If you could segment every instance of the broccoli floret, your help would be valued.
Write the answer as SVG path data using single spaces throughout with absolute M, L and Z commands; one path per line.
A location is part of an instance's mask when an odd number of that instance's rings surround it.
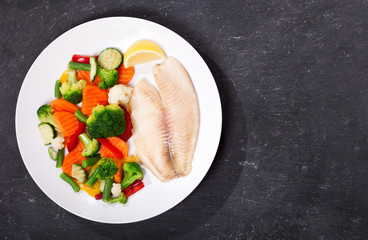
M 125 189 L 126 188 L 130 185 L 137 180 L 139 180 L 143 179 L 143 173 L 141 168 L 139 164 L 135 162 L 128 162 L 123 165 L 123 167 L 124 177 L 121 183 L 121 189 Z
M 121 192 L 119 196 L 119 197 L 111 199 L 110 198 L 110 202 L 109 200 L 110 204 L 112 204 L 118 202 L 122 204 L 126 204 L 127 202 L 127 198 L 124 192 Z
M 103 158 L 100 163 L 96 170 L 96 175 L 97 179 L 102 180 L 112 179 L 113 177 L 116 173 L 118 169 L 116 163 L 114 163 L 112 159 L 107 158 Z
M 103 138 L 121 135 L 125 132 L 126 126 L 124 115 L 124 111 L 116 104 L 112 104 L 105 106 L 101 105 L 97 105 L 97 106 L 93 108 L 92 113 L 87 120 L 87 127 L 89 135 L 93 138 Z
M 80 80 L 80 81 L 76 83 L 64 82 L 60 88 L 60 91 L 65 100 L 66 100 L 74 104 L 77 104 L 81 102 L 82 100 L 83 89 L 86 84 L 87 83 L 83 80 Z
M 95 139 L 92 139 L 85 133 L 79 135 L 79 138 L 83 143 L 85 147 L 85 148 L 82 152 L 82 156 L 86 157 L 90 157 L 98 153 L 99 149 L 100 149 L 100 145 L 99 141 Z
M 37 113 L 38 118 L 40 122 L 43 122 L 48 123 L 52 125 L 58 130 L 58 128 L 53 119 L 52 118 L 53 113 L 54 111 L 52 107 L 50 105 L 46 104 L 38 108 Z
M 97 75 L 101 78 L 101 82 L 97 85 L 102 89 L 107 89 L 112 87 L 118 83 L 119 75 L 120 74 L 116 71 L 118 70 L 108 70 L 98 67 L 98 70 Z

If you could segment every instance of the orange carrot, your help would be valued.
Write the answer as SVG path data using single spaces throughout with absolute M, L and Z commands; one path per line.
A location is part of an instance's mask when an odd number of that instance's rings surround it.
M 87 85 L 83 90 L 82 110 L 81 110 L 84 114 L 88 116 L 92 114 L 92 109 L 99 104 L 102 105 L 107 105 L 108 103 L 108 92 L 107 90 L 103 90 L 98 87 L 91 85 Z
M 85 147 L 82 141 L 78 138 L 78 143 L 76 147 L 74 148 L 78 151 L 83 151 Z
M 54 110 L 55 112 L 60 111 L 65 111 L 70 112 L 74 114 L 77 109 L 78 109 L 77 106 L 69 102 L 64 99 L 57 99 L 53 101 L 50 104 Z
M 81 164 L 84 159 L 86 159 L 86 158 L 82 156 L 82 152 L 80 150 L 79 152 L 77 148 L 67 154 L 64 159 L 62 167 L 63 172 L 71 176 L 72 164 L 76 163 L 77 164 Z
M 134 75 L 135 71 L 135 70 L 133 66 L 131 67 L 125 68 L 123 63 L 117 70 L 119 74 L 119 78 L 118 83 L 121 84 L 126 84 L 130 82 Z
M 114 176 L 115 181 L 116 183 L 120 183 L 122 181 L 123 175 L 122 164 L 123 166 L 123 160 L 119 159 L 113 159 L 114 163 L 116 163 L 117 167 L 118 167 L 118 171 L 117 172 Z
M 52 116 L 52 118 L 60 130 L 64 137 L 65 136 L 69 136 L 73 134 L 78 128 L 79 126 L 79 122 L 76 117 L 72 113 L 64 111 L 57 111 L 59 112 L 55 112 Z
M 117 137 L 110 137 L 106 138 L 106 140 L 120 151 L 123 155 L 123 157 L 127 156 L 128 154 L 128 147 L 126 143 L 124 141 Z M 115 158 L 115 154 L 106 147 L 101 144 L 100 151 L 101 156 L 104 157 L 111 158 Z
M 87 85 L 91 85 L 98 86 L 98 83 L 102 81 L 101 80 L 99 76 L 96 76 L 95 80 L 92 82 L 91 83 L 90 76 L 90 72 L 88 71 L 79 70 L 77 74 L 77 77 L 78 81 L 81 80 L 85 80 L 87 83 Z

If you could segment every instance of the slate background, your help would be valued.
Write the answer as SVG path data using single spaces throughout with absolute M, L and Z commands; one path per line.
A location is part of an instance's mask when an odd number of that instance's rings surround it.
M 368 83 L 367 79 L 368 33 L 368 1 L 267 1 L 176 1 L 6 1 L 0 0 L 0 154 L 0 239 L 234 239 L 367 239 L 368 207 Z M 87 21 L 108 16 L 131 16 L 151 20 L 169 28 L 181 35 L 198 50 L 212 71 L 220 92 L 223 109 L 223 133 L 217 156 L 207 176 L 194 192 L 175 208 L 155 218 L 142 222 L 124 225 L 99 224 L 75 216 L 57 206 L 38 188 L 28 173 L 19 154 L 15 135 L 14 118 L 17 96 L 24 78 L 30 66 L 43 49 L 57 37 L 69 29 Z

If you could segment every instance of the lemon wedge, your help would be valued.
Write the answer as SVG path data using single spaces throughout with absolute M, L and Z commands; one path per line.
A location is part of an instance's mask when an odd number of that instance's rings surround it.
M 152 61 L 166 58 L 166 55 L 164 51 L 155 43 L 151 41 L 146 40 L 142 40 L 136 42 L 129 47 L 126 52 L 124 56 L 124 67 L 127 68 L 136 65 L 146 63 Z

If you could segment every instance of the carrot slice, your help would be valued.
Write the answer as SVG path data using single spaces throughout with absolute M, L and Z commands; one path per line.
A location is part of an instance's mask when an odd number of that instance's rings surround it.
M 61 99 L 57 99 L 51 102 L 50 104 L 54 110 L 55 112 L 60 111 L 65 111 L 70 112 L 74 114 L 78 108 L 77 106 L 65 100 L 60 98 Z
M 117 70 L 119 74 L 119 78 L 118 83 L 121 84 L 126 84 L 130 82 L 134 75 L 135 71 L 135 70 L 133 66 L 131 67 L 125 68 L 123 63 Z
M 98 83 L 101 82 L 101 78 L 98 76 L 96 76 L 95 80 L 92 82 L 91 83 L 90 76 L 90 72 L 88 71 L 79 70 L 77 74 L 77 78 L 79 82 L 79 80 L 84 80 L 88 83 L 86 84 L 89 85 L 98 86 Z
M 77 163 L 77 164 L 81 164 L 83 160 L 87 159 L 86 158 L 82 156 L 82 152 L 80 151 L 77 148 L 67 154 L 64 159 L 62 167 L 63 172 L 71 176 L 72 164 Z
M 83 94 L 82 107 L 81 111 L 86 115 L 88 116 L 92 114 L 92 109 L 99 104 L 102 105 L 107 105 L 108 103 L 108 91 L 100 89 L 100 88 L 95 86 L 89 85 L 87 85 L 83 90 Z
M 116 163 L 116 164 L 118 168 L 117 172 L 114 176 L 115 181 L 116 183 L 120 183 L 122 181 L 123 175 L 122 167 L 124 162 L 122 161 L 124 160 L 118 159 L 113 159 L 114 163 Z
M 71 136 L 77 130 L 79 126 L 79 122 L 76 117 L 72 113 L 65 111 L 58 111 L 60 112 L 55 112 L 52 116 L 52 118 L 60 130 L 64 137 L 65 136 Z
M 85 147 L 82 141 L 78 138 L 78 143 L 76 147 L 74 148 L 78 151 L 83 151 Z
M 128 155 L 128 147 L 125 141 L 124 141 L 118 137 L 109 137 L 105 139 L 97 139 L 101 142 L 100 153 L 102 157 L 113 158 L 121 159 Z
M 78 128 L 75 133 L 74 133 L 70 136 L 65 136 L 64 139 L 65 137 L 64 143 L 68 150 L 70 152 L 75 149 L 78 145 L 79 135 L 85 132 L 86 126 L 84 123 L 79 122 L 79 124 Z

